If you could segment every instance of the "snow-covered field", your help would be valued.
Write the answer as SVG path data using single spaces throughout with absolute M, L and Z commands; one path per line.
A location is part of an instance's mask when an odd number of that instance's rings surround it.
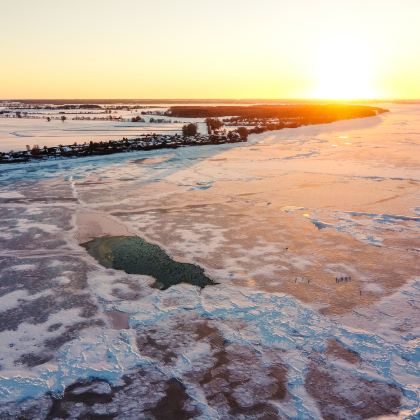
M 420 234 L 420 105 L 386 105 L 392 112 L 376 117 L 265 133 L 240 144 L 184 148 L 0 167 L 0 418 L 49 418 L 59 417 L 84 418 L 107 414 L 119 418 L 365 418 L 391 414 L 401 419 L 419 416 Z M 79 244 L 103 235 L 137 235 L 162 247 L 174 260 L 198 264 L 218 285 L 199 289 L 185 283 L 162 291 L 150 287 L 154 279 L 101 267 Z M 0 120 L 0 133 L 36 133 L 38 127 L 29 120 L 14 120 L 14 128 Z M 127 314 L 129 329 L 115 321 L 119 311 Z
M 41 147 L 46 146 L 48 147 L 93 141 L 120 140 L 124 137 L 130 138 L 149 133 L 173 134 L 180 133 L 184 123 L 197 122 L 199 131 L 206 133 L 206 127 L 202 119 L 186 118 L 178 119 L 157 115 L 142 115 L 141 111 L 154 112 L 163 112 L 168 108 L 144 108 L 129 110 L 115 110 L 110 114 L 105 114 L 104 110 L 70 110 L 62 111 L 67 119 L 63 122 L 59 119 L 61 115 L 58 110 L 49 110 L 21 109 L 21 113 L 28 112 L 29 118 L 10 118 L 0 115 L 0 152 L 25 150 L 27 145 L 32 146 L 37 145 Z M 145 122 L 131 122 L 131 118 L 139 116 Z M 76 117 L 81 118 L 92 118 L 92 120 L 75 120 Z M 157 123 L 152 120 L 161 119 L 168 122 Z M 105 120 L 111 115 L 115 120 Z M 103 118 L 94 121 L 93 118 Z M 12 110 L 13 115 L 17 110 Z M 122 117 L 121 121 L 116 118 Z M 48 116 L 51 120 L 47 121 Z

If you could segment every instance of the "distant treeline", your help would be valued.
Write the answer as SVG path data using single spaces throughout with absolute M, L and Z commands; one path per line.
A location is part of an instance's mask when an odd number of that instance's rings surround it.
M 12 99 L 0 99 L 0 101 L 17 102 L 24 104 L 53 104 L 57 105 L 72 104 L 111 104 L 165 104 L 186 103 L 184 104 L 199 103 L 207 104 L 212 103 L 235 103 L 252 104 L 264 102 L 275 103 L 284 103 L 286 100 L 274 99 L 263 99 L 265 100 L 257 99 L 173 99 L 175 98 L 149 99 L 146 98 L 142 99 L 79 99 L 75 98 L 71 99 L 49 99 L 45 98 L 35 99 Z
M 55 106 L 54 108 L 50 107 L 52 109 L 64 110 L 83 109 L 103 109 L 100 105 L 94 104 L 67 104 L 63 105 Z M 48 107 L 45 107 L 45 109 L 48 109 Z
M 340 120 L 373 116 L 389 111 L 385 109 L 371 106 L 336 104 L 327 105 L 321 104 L 297 104 L 295 105 L 265 105 L 243 106 L 174 106 L 169 109 L 166 114 L 173 117 L 196 118 L 210 118 L 232 116 L 236 116 L 242 119 L 267 118 L 277 118 L 281 120 L 297 120 L 302 124 L 326 123 Z

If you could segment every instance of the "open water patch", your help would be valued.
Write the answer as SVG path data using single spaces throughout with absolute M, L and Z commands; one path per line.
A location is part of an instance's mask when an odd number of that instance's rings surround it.
M 88 253 L 92 256 L 102 265 L 106 267 L 124 271 L 129 274 L 136 274 L 152 276 L 155 280 L 153 287 L 164 290 L 174 285 L 181 283 L 188 283 L 203 288 L 208 285 L 215 285 L 216 283 L 205 275 L 203 268 L 193 264 L 179 262 L 174 260 L 163 250 L 157 245 L 149 243 L 140 237 L 132 236 L 114 236 L 110 237 L 102 237 L 94 239 L 82 245 L 87 249 Z

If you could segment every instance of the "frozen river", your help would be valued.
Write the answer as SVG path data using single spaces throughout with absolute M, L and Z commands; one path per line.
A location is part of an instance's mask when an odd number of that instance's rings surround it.
M 420 105 L 386 105 L 392 111 L 377 117 L 264 133 L 242 144 L 184 148 L 0 167 L 0 418 L 51 418 L 63 416 L 85 418 L 107 414 L 119 418 L 239 418 L 365 418 L 384 415 L 415 418 L 419 408 L 420 189 Z M 198 265 L 216 284 L 200 289 L 184 282 L 162 291 L 151 287 L 155 278 L 104 267 L 80 245 L 102 236 L 138 236 L 160 247 L 174 261 Z M 20 134 L 49 139 L 41 127 L 25 119 L 20 127 L 4 125 L 0 119 L 0 135 L 7 150 Z M 57 126 L 58 136 L 63 136 L 63 122 L 39 123 Z

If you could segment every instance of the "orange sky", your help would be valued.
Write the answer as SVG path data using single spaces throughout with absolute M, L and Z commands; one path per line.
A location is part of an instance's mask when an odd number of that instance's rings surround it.
M 52 0 L 0 0 L 1 65 L 0 78 L 0 98 L 305 98 L 312 97 L 344 99 L 353 98 L 420 98 L 420 29 L 420 0 L 350 0 L 297 0 L 293 1 L 273 0 L 176 0 L 119 0 L 73 0 L 68 2 Z

